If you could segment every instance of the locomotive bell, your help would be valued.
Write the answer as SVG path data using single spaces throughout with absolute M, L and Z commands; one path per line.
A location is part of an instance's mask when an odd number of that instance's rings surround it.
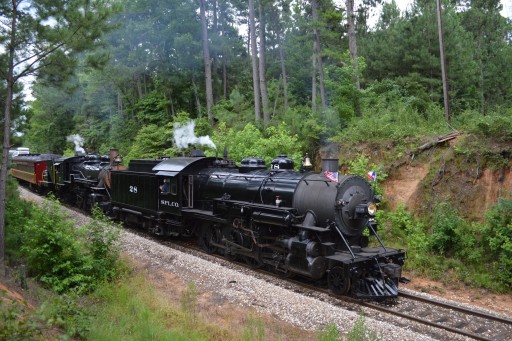
M 309 157 L 307 153 L 306 154 L 304 158 L 303 164 L 303 168 L 309 169 L 312 168 L 312 165 Z

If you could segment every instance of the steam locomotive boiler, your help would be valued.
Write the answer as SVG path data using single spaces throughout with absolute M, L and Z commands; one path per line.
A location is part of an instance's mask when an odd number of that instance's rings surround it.
M 334 294 L 371 298 L 395 297 L 398 293 L 398 283 L 405 258 L 404 251 L 386 247 L 377 235 L 374 219 L 378 198 L 374 196 L 370 183 L 358 176 L 340 176 L 337 182 L 327 178 L 324 172 L 320 173 L 293 170 L 293 161 L 282 155 L 274 160 L 271 169 L 267 170 L 263 159 L 244 159 L 238 168 L 230 160 L 200 156 L 198 157 L 180 157 L 163 160 L 133 160 L 126 171 L 112 171 L 112 210 L 117 218 L 140 225 L 159 235 L 196 235 L 204 251 L 220 253 L 228 258 L 239 258 L 254 266 L 265 267 L 286 276 L 299 276 L 326 283 Z M 168 192 L 161 192 L 164 183 L 169 183 Z M 375 237 L 374 246 L 369 246 L 370 237 Z M 328 166 L 337 170 L 337 162 Z

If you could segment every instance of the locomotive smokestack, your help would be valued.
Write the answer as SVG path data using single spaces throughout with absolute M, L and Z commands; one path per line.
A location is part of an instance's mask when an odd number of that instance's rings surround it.
M 322 160 L 322 172 L 338 172 L 339 160 L 337 159 L 329 158 L 325 158 L 323 159 Z

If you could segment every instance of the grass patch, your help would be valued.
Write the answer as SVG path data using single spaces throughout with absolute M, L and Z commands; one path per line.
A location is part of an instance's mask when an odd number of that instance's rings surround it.
M 87 339 L 96 340 L 207 340 L 213 339 L 232 340 L 237 339 L 230 332 L 219 327 L 210 325 L 198 319 L 195 315 L 195 301 L 197 293 L 190 284 L 184 295 L 184 299 L 186 308 L 179 309 L 178 305 L 162 299 L 158 293 L 142 275 L 136 275 L 125 280 L 119 284 L 107 284 L 99 288 L 93 296 L 98 303 L 90 308 L 94 316 L 91 322 L 91 329 L 87 335 Z

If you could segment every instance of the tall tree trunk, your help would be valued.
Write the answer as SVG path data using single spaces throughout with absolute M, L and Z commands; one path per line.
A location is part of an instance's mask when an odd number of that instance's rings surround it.
M 263 114 L 264 126 L 267 127 L 270 121 L 270 106 L 268 96 L 267 84 L 266 79 L 266 49 L 265 26 L 265 21 L 262 2 L 261 0 L 259 2 L 259 19 L 260 23 L 259 36 L 260 43 L 259 56 L 259 70 L 260 88 L 262 104 Z
M 259 82 L 258 63 L 258 55 L 256 38 L 255 23 L 255 15 L 254 0 L 249 0 L 249 32 L 251 51 L 252 62 L 253 80 L 254 99 L 255 111 L 255 118 L 256 122 L 261 121 L 260 92 Z
M 141 76 L 140 74 L 136 74 L 136 84 L 138 97 L 139 99 L 143 97 L 142 84 L 141 80 Z
M 314 52 L 315 54 L 314 59 L 316 59 L 316 63 L 319 79 L 318 78 L 322 108 L 325 109 L 327 105 L 326 103 L 325 88 L 324 76 L 323 71 L 323 63 L 321 53 L 320 34 L 317 26 L 319 21 L 318 12 L 318 0 L 311 0 L 312 10 L 312 15 L 314 23 Z
M 201 102 L 199 98 L 198 90 L 194 79 L 192 79 L 192 84 L 194 92 L 195 101 L 196 103 L 196 108 L 198 117 L 201 117 L 202 115 L 202 109 Z
M 205 0 L 200 0 L 200 11 L 202 31 L 202 38 L 203 54 L 205 73 L 206 100 L 207 114 L 210 125 L 214 124 L 213 123 L 213 115 L 211 110 L 213 103 L 212 81 L 211 64 L 208 43 L 208 38 L 206 17 L 205 8 Z
M 355 30 L 355 23 L 354 4 L 354 0 L 346 0 L 346 4 L 348 25 L 349 50 L 351 61 L 353 65 L 354 69 L 354 73 L 353 78 L 356 85 L 357 90 L 360 90 L 360 84 L 359 79 L 357 75 L 358 68 L 357 59 L 358 56 L 357 51 L 357 44 Z
M 314 48 L 312 59 L 312 83 L 311 102 L 311 108 L 313 112 L 317 112 L 317 76 L 316 78 L 317 72 L 317 60 L 315 50 L 316 50 L 316 46 Z M 316 44 L 316 40 L 314 44 L 316 45 Z
M 284 106 L 284 110 L 287 111 L 288 107 L 288 103 L 287 82 L 287 77 L 285 61 L 283 48 L 283 44 L 282 37 L 280 37 L 279 50 L 280 63 L 281 67 L 281 72 L 283 84 L 283 92 Z
M 353 73 L 352 78 L 356 88 L 356 92 L 359 93 L 360 89 L 360 85 L 358 65 L 357 58 L 357 46 L 355 28 L 354 0 L 346 0 L 346 5 L 348 24 L 349 51 L 353 69 Z M 361 111 L 358 98 L 356 97 L 355 105 L 354 109 L 357 116 L 361 116 Z
M 447 78 L 446 63 L 444 45 L 444 38 L 442 20 L 441 4 L 441 0 L 437 0 L 437 8 L 438 28 L 439 36 L 440 54 L 441 68 L 443 88 L 444 105 L 445 117 L 446 121 L 450 123 L 450 110 L 448 92 L 448 83 Z
M 224 54 L 222 60 L 222 69 L 223 79 L 222 77 L 223 83 L 223 98 L 226 99 L 228 98 L 227 89 L 227 71 L 226 58 L 226 54 Z
M 219 101 L 219 71 L 218 73 L 219 67 L 219 55 L 214 48 L 212 60 L 212 79 L 213 85 L 212 83 L 213 93 L 213 106 Z M 217 0 L 212 0 L 213 24 L 213 33 L 214 37 L 219 37 L 219 23 L 218 13 L 219 13 L 217 4 Z
M 117 94 L 117 107 L 118 111 L 122 114 L 122 113 L 124 109 L 123 100 L 121 91 L 118 91 Z
M 11 25 L 10 40 L 8 45 L 7 43 L 8 50 L 7 59 L 8 67 L 6 81 L 6 93 L 5 102 L 3 139 L 2 162 L 0 172 L 0 271 L 5 272 L 5 224 L 6 198 L 8 163 L 10 144 L 11 113 L 12 109 L 13 93 L 16 80 L 14 76 L 14 63 L 16 42 L 17 22 L 17 10 L 18 2 L 13 0 L 12 3 L 12 13 L 10 25 Z
M 212 84 L 213 100 L 212 104 L 215 105 L 219 100 L 219 92 L 218 81 L 219 77 L 218 70 L 219 68 L 218 63 L 218 59 L 216 55 L 215 54 L 212 58 Z

